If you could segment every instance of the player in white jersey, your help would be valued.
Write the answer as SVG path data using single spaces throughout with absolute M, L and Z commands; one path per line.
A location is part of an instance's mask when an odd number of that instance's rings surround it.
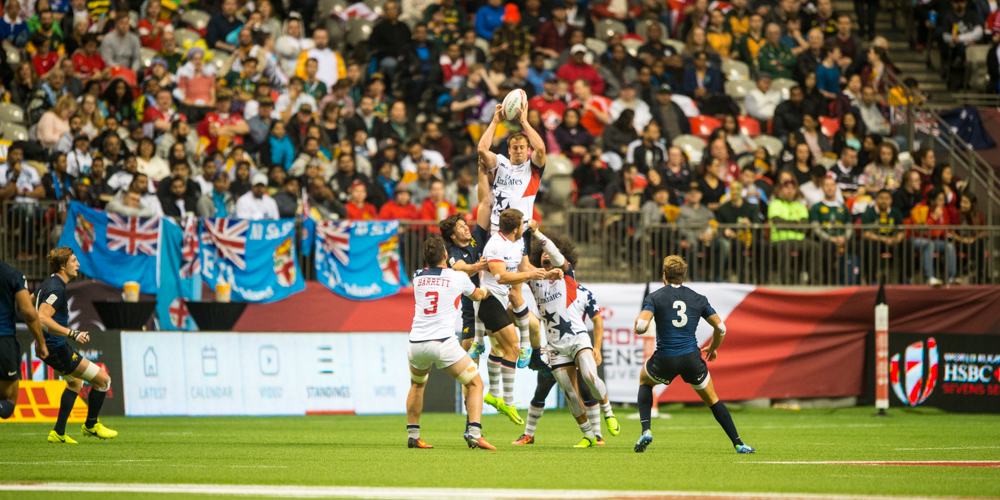
M 483 134 L 478 145 L 478 154 L 489 174 L 494 198 L 491 214 L 491 235 L 498 231 L 500 213 L 511 208 L 521 211 L 524 229 L 533 215 L 535 198 L 546 163 L 546 149 L 544 141 L 528 122 L 528 104 L 525 100 L 518 117 L 522 132 L 513 134 L 507 139 L 509 158 L 490 152 L 496 129 L 501 121 L 506 119 L 502 105 L 497 105 L 493 119 Z M 524 368 L 531 364 L 532 369 L 539 370 L 542 364 L 538 354 L 532 355 L 540 345 L 540 339 L 531 339 L 530 330 L 531 316 L 523 299 L 520 286 L 511 291 L 511 307 L 520 338 L 520 350 L 517 367 Z M 524 239 L 524 256 L 530 251 L 531 236 L 529 231 Z M 526 257 L 523 263 L 527 264 Z
M 407 400 L 408 448 L 433 448 L 419 437 L 419 420 L 423 404 L 423 396 L 431 365 L 434 364 L 465 386 L 469 394 L 466 403 L 468 422 L 464 436 L 469 448 L 497 449 L 481 438 L 481 421 L 483 384 L 476 365 L 468 356 L 457 340 L 453 330 L 460 311 L 462 294 L 477 302 L 491 295 L 489 290 L 478 288 L 473 284 L 467 274 L 447 268 L 447 253 L 443 240 L 437 236 L 425 241 L 423 248 L 424 260 L 430 267 L 417 271 L 413 278 L 415 301 L 415 314 L 409 337 L 408 358 L 411 376 L 411 385 Z
M 480 303 L 479 316 L 486 330 L 493 332 L 494 343 L 487 361 L 490 378 L 490 389 L 484 400 L 518 425 L 523 425 L 523 421 L 518 415 L 514 404 L 513 387 L 519 351 L 517 334 L 507 313 L 507 307 L 511 290 L 530 280 L 557 279 L 562 278 L 562 271 L 556 268 L 546 272 L 525 262 L 521 237 L 523 233 L 522 214 L 517 209 L 506 209 L 500 216 L 498 234 L 490 238 L 483 251 L 489 270 L 482 275 L 482 283 L 492 294 Z M 498 371 L 502 382 L 503 399 L 501 399 L 496 375 Z
M 557 238 L 562 247 L 558 246 L 555 241 L 536 231 L 536 238 L 529 261 L 547 270 L 560 269 L 565 273 L 561 279 L 531 282 L 531 288 L 544 323 L 548 343 L 547 347 L 553 376 L 565 393 L 573 414 L 585 436 L 575 448 L 584 448 L 596 445 L 596 434 L 600 433 L 600 423 L 594 398 L 599 401 L 609 433 L 614 437 L 621 431 L 611 407 L 604 382 L 598 377 L 597 368 L 601 361 L 600 349 L 603 336 L 603 324 L 600 311 L 591 292 L 576 282 L 574 268 L 561 249 L 573 255 L 572 243 L 568 239 Z M 541 381 L 545 393 L 539 398 L 538 389 L 529 411 L 528 423 L 524 436 L 512 444 L 532 444 L 535 427 L 544 407 L 544 399 L 552 385 Z M 576 385 L 578 371 L 590 393 L 585 397 Z M 594 325 L 594 340 L 592 344 L 584 318 L 590 318 Z M 593 411 L 588 411 L 586 406 L 593 406 Z

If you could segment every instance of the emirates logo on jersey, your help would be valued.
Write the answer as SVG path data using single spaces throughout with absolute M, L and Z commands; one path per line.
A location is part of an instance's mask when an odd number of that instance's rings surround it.
M 502 177 L 498 177 L 495 182 L 497 185 L 508 186 L 524 186 L 524 179 L 516 178 L 509 176 L 504 176 Z

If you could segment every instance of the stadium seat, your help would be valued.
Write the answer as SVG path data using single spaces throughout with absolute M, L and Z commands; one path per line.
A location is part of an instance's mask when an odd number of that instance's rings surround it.
M 477 37 L 474 43 L 476 47 L 484 51 L 484 53 L 489 54 L 490 42 L 482 38 Z
M 383 6 L 389 0 L 364 0 L 364 4 L 367 6 L 380 17 L 383 15 Z
M 660 25 L 661 29 L 662 37 L 665 41 L 667 39 L 668 31 L 666 27 L 661 23 L 657 21 L 653 20 L 642 20 L 636 23 L 635 33 L 643 39 L 648 41 L 647 34 L 649 26 L 655 23 Z
M 683 54 L 685 46 L 683 42 L 676 40 L 671 39 L 663 40 L 663 43 L 672 47 L 679 54 Z
M 755 160 L 754 155 L 744 154 L 737 157 L 736 162 L 738 166 L 739 166 L 741 170 L 748 165 L 753 163 Z
M 195 9 L 193 10 L 186 10 L 181 16 L 181 21 L 195 31 L 201 31 L 206 29 L 211 16 L 205 11 Z
M 722 63 L 721 68 L 724 77 L 731 81 L 736 80 L 749 80 L 750 70 L 749 66 L 745 63 L 741 61 L 731 59 Z
M 139 15 L 137 11 L 131 10 L 128 14 L 131 29 L 134 30 L 138 27 Z
M 783 100 L 787 100 L 789 97 L 789 90 L 793 87 L 798 86 L 798 84 L 795 80 L 784 78 L 777 78 L 772 81 L 771 89 L 781 91 L 783 98 Z
M 838 160 L 835 158 L 827 156 L 823 156 L 815 159 L 815 163 L 822 166 L 828 170 L 835 166 Z
M 628 31 L 622 22 L 612 19 L 605 19 L 598 22 L 595 27 L 595 36 L 599 39 L 605 42 L 615 34 L 621 35 L 625 35 Z
M 722 121 L 710 116 L 701 115 L 689 119 L 692 134 L 697 136 L 706 137 L 712 133 L 716 129 L 722 126 Z
M 561 175 L 566 175 L 571 176 L 574 170 L 574 166 L 571 160 L 561 155 L 550 154 L 546 156 L 546 167 L 543 176 L 542 181 L 545 182 L 554 177 Z
M 175 31 L 175 38 L 177 42 L 178 46 L 183 47 L 186 40 L 192 44 L 203 38 L 201 34 L 193 30 L 185 28 L 180 28 Z
M 348 20 L 347 25 L 347 40 L 348 44 L 354 47 L 358 47 L 366 42 L 370 36 L 373 28 L 373 22 L 359 17 L 353 17 Z
M 974 91 L 985 91 L 988 79 L 986 68 L 987 64 L 987 59 L 990 49 L 990 45 L 971 45 L 966 48 L 966 84 Z
M 317 13 L 323 15 L 334 15 L 344 11 L 350 5 L 344 0 L 320 0 L 317 7 Z
M 754 82 L 746 80 L 732 80 L 725 82 L 725 94 L 731 97 L 738 102 L 743 101 L 748 92 L 755 88 Z
M 3 123 L 0 127 L 0 135 L 4 140 L 13 141 L 24 141 L 29 139 L 29 134 L 27 129 L 22 125 L 10 123 Z
M 703 138 L 692 135 L 685 134 L 675 137 L 672 141 L 672 145 L 680 148 L 687 155 L 690 162 L 693 163 L 700 163 L 705 147 L 707 144 Z
M 212 49 L 211 52 L 213 57 L 211 59 L 208 63 L 213 65 L 221 71 L 222 67 L 225 62 L 229 57 L 232 53 L 219 49 Z
M 592 51 L 598 56 L 604 54 L 607 50 L 607 44 L 603 41 L 596 38 L 587 38 L 584 44 L 588 49 Z
M 157 51 L 144 47 L 140 49 L 142 64 L 144 68 L 150 68 L 152 61 L 152 59 L 156 57 Z
M 761 130 L 759 122 L 755 118 L 744 116 L 739 116 L 737 119 L 740 130 L 745 134 L 751 137 L 755 137 L 761 134 Z
M 12 68 L 22 61 L 21 60 L 20 52 L 14 47 L 10 45 L 5 44 L 3 47 L 6 53 L 7 58 L 7 62 Z
M 780 139 L 769 135 L 760 135 L 755 138 L 757 145 L 765 148 L 769 153 L 773 157 L 781 153 L 784 147 L 784 145 Z
M 567 207 L 571 204 L 573 195 L 573 180 L 571 176 L 565 175 L 558 175 L 552 177 L 548 183 L 549 187 L 546 197 L 546 201 L 554 205 L 561 207 Z
M 819 116 L 820 127 L 823 135 L 827 136 L 828 138 L 832 138 L 836 134 L 839 129 L 840 124 L 840 120 L 836 118 L 829 117 L 823 116 Z
M 23 124 L 24 122 L 24 109 L 17 105 L 10 103 L 0 103 L 0 122 L 4 123 Z
M 622 44 L 628 53 L 633 57 L 638 57 L 638 49 L 643 45 L 642 41 L 634 39 L 624 39 Z

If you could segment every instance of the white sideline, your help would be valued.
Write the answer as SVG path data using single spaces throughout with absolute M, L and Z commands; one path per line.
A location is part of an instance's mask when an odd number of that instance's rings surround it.
M 235 495 L 304 498 L 354 498 L 388 500 L 395 499 L 418 500 L 464 500 L 470 498 L 481 500 L 520 500 L 533 499 L 548 500 L 591 499 L 634 499 L 655 500 L 682 499 L 797 500 L 815 500 L 822 499 L 845 500 L 946 500 L 960 497 L 901 496 L 831 494 L 677 491 L 552 490 L 536 489 L 412 488 L 329 486 L 261 485 L 169 484 L 113 483 L 71 483 L 49 482 L 35 483 L 26 482 L 22 483 L 0 483 L 0 491 L 49 491 L 72 492 L 148 493 L 169 494 Z

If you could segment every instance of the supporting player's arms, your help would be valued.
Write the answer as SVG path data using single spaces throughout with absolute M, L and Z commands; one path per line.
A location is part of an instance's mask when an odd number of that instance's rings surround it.
M 480 271 L 484 271 L 488 269 L 485 257 L 482 257 L 476 264 L 469 264 L 462 260 L 457 260 L 450 268 L 456 271 L 465 273 L 470 276 L 477 275 Z
M 51 317 L 56 312 L 50 304 L 42 302 L 37 310 L 39 320 L 42 326 L 49 334 L 70 338 L 82 344 L 87 342 L 89 338 L 88 332 L 77 331 L 60 325 Z
M 480 301 L 484 299 L 490 295 L 489 290 L 484 288 L 476 288 L 474 292 L 466 296 L 471 300 L 476 301 Z
M 649 323 L 652 319 L 653 315 L 652 311 L 643 310 L 640 313 L 635 322 L 635 333 L 641 335 L 645 333 L 649 327 Z
M 717 350 L 722 343 L 726 332 L 725 326 L 720 317 L 716 313 L 705 320 L 714 328 L 711 344 L 702 350 L 706 355 L 707 361 L 714 361 L 717 357 Z
M 487 170 L 491 171 L 495 169 L 497 165 L 497 157 L 490 150 L 497 126 L 502 120 L 502 105 L 498 104 L 495 108 L 495 112 L 492 121 L 484 132 L 478 144 L 478 153 L 480 158 L 483 162 Z
M 520 123 L 524 132 L 528 138 L 530 146 L 533 150 L 531 161 L 536 165 L 544 168 L 546 160 L 546 147 L 544 141 L 528 122 L 527 116 L 528 114 L 528 101 L 525 100 L 521 109 L 520 116 Z
M 479 160 L 478 181 L 477 191 L 479 202 L 477 213 L 477 225 L 488 232 L 492 226 L 490 220 L 493 201 L 492 192 L 490 189 L 489 170 L 485 167 L 485 163 L 481 156 Z M 481 244 L 485 245 L 485 241 Z
M 517 285 L 527 281 L 546 279 L 546 273 L 540 269 L 532 268 L 532 270 L 513 273 L 507 271 L 505 263 L 501 261 L 488 261 L 489 271 L 496 279 L 498 283 L 506 285 Z
M 36 353 L 42 360 L 48 357 L 48 351 L 45 342 L 40 321 L 39 316 L 32 302 L 30 293 L 26 290 L 20 290 L 15 295 L 15 301 L 22 311 L 25 323 L 27 324 L 29 330 L 36 341 Z
M 519 272 L 529 272 L 542 271 L 544 274 L 542 279 L 547 280 L 559 280 L 563 278 L 563 272 L 561 268 L 555 267 L 549 271 L 545 271 L 541 268 L 537 268 L 532 264 L 527 256 L 523 256 L 518 268 Z
M 597 365 L 599 366 L 602 362 L 602 357 L 601 353 L 602 351 L 603 331 L 604 333 L 603 324 L 603 320 L 599 311 L 598 313 L 591 317 L 594 327 L 594 357 Z

